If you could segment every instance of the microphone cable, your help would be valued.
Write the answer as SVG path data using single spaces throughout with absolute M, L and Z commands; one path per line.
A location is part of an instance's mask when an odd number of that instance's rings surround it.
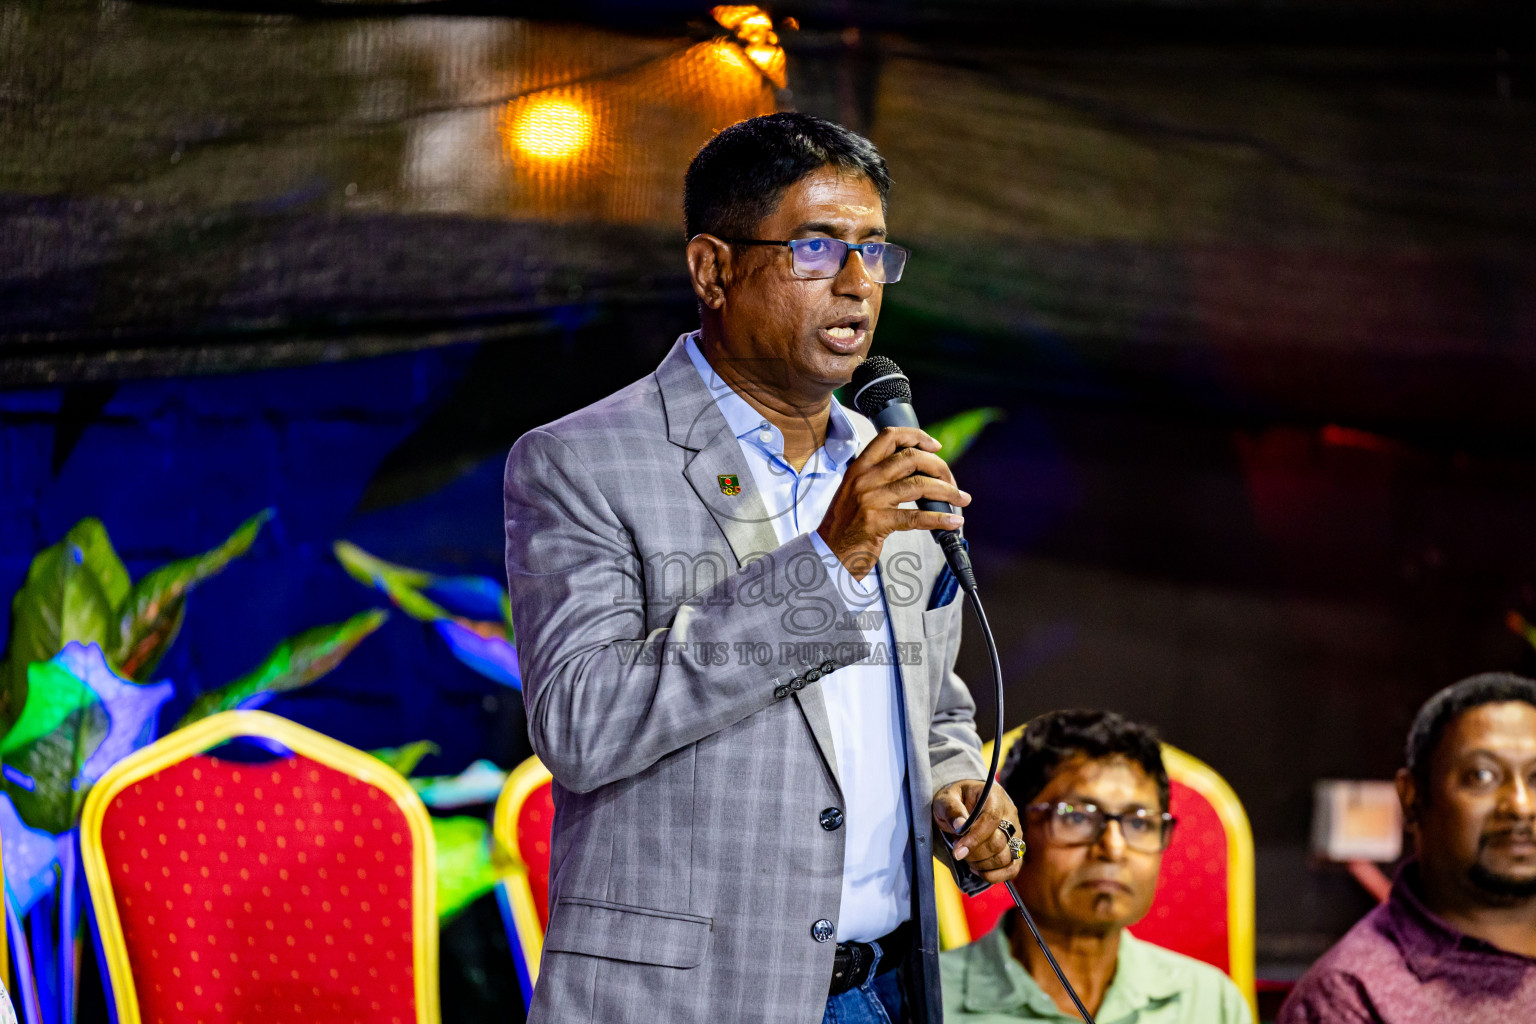
M 996 707 L 996 728 L 991 763 L 979 799 L 957 834 L 962 835 L 969 831 L 984 807 L 995 783 L 1002 746 L 1004 714 L 1003 677 L 995 640 L 977 592 L 977 584 L 966 547 L 956 530 L 932 530 L 933 535 L 958 583 L 971 600 L 971 605 L 983 632 L 993 672 Z M 911 403 L 912 393 L 909 379 L 894 361 L 880 354 L 865 358 L 855 369 L 849 384 L 854 389 L 853 404 L 879 428 L 896 427 L 921 428 Z M 1015 905 L 1048 962 L 1086 1024 L 1094 1024 L 1093 1019 L 1050 951 L 1012 882 L 1005 883 Z M 924 511 L 952 513 L 956 510 L 945 502 L 932 499 L 918 499 L 915 505 Z M 941 830 L 940 834 L 952 850 L 954 845 L 950 835 Z
M 972 810 L 956 835 L 965 835 L 980 815 L 995 784 L 1002 749 L 1004 713 L 1003 677 L 995 639 L 978 595 L 973 573 L 957 574 L 984 636 L 993 673 L 996 717 L 992 757 L 983 788 Z M 1019 913 L 1051 968 L 1069 996 L 1085 1024 L 1096 1023 L 1052 954 L 1014 884 L 1010 881 L 1004 883 Z M 948 846 L 953 849 L 955 839 L 941 830 L 941 835 Z M 1022 833 L 1025 824 L 1021 819 L 1017 826 Z

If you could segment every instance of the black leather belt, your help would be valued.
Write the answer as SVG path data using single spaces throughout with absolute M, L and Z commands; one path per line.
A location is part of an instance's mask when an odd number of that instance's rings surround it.
M 837 943 L 834 955 L 833 972 L 829 988 L 829 997 L 835 997 L 861 985 L 870 977 L 870 968 L 875 965 L 875 953 L 871 944 L 860 942 Z M 880 949 L 879 963 L 874 973 L 879 976 L 897 968 L 903 963 L 909 950 L 911 929 L 910 921 L 903 923 L 890 933 L 876 941 Z

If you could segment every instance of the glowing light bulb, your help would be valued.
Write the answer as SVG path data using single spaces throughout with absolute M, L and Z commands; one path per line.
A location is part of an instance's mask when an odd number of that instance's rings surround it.
M 752 62 L 763 74 L 781 88 L 787 85 L 785 57 L 771 19 L 762 8 L 752 5 L 723 5 L 712 8 L 711 14 L 721 26 L 734 33 L 736 39 Z
M 590 144 L 593 132 L 593 117 L 585 108 L 571 101 L 560 99 L 544 99 L 531 102 L 517 112 L 510 128 L 511 143 L 520 153 L 542 160 L 559 160 L 571 157 Z
M 740 49 L 731 43 L 723 42 L 717 42 L 711 47 L 712 56 L 721 63 L 735 70 L 754 71 L 753 65 L 744 57 Z

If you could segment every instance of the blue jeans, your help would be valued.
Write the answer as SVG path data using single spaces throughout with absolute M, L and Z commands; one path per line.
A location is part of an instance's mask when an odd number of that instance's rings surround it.
M 880 953 L 878 943 L 874 943 L 876 959 L 869 976 L 863 984 L 840 995 L 828 999 L 822 1024 L 906 1024 L 907 1020 L 899 982 L 901 970 L 893 970 L 878 976 L 874 975 L 879 965 Z

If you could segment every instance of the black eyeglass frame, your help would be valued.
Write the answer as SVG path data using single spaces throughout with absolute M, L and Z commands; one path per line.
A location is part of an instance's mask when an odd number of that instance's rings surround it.
M 892 249 L 903 254 L 902 266 L 894 279 L 875 283 L 887 284 L 898 283 L 912 254 L 912 249 L 882 239 L 863 243 L 849 243 L 837 238 L 822 236 L 788 240 L 773 240 L 720 237 L 721 241 L 735 245 L 764 245 L 791 248 L 793 273 L 797 264 L 793 257 L 796 245 L 816 241 L 836 243 L 846 248 L 836 271 L 825 277 L 810 277 L 795 272 L 797 278 L 808 280 L 825 280 L 833 278 L 845 268 L 849 253 L 858 250 L 867 268 L 873 267 L 867 252 L 867 247 L 876 246 Z
M 1164 852 L 1170 844 L 1178 818 L 1166 811 L 1155 814 L 1146 814 L 1143 820 L 1155 820 L 1162 824 L 1159 847 L 1154 850 L 1145 849 L 1132 843 L 1125 829 L 1124 820 L 1139 817 L 1137 811 L 1141 809 L 1110 813 L 1090 802 L 1079 805 L 1068 801 L 1034 803 L 1026 806 L 1024 811 L 1040 813 L 1051 812 L 1045 821 L 1052 840 L 1060 845 L 1081 846 L 1091 846 L 1101 840 L 1111 821 L 1119 825 L 1122 838 L 1128 847 L 1143 852 Z M 1055 835 L 1055 822 L 1059 815 L 1058 808 L 1066 808 L 1098 817 L 1098 823 L 1092 836 L 1086 840 L 1069 843 L 1058 840 Z

